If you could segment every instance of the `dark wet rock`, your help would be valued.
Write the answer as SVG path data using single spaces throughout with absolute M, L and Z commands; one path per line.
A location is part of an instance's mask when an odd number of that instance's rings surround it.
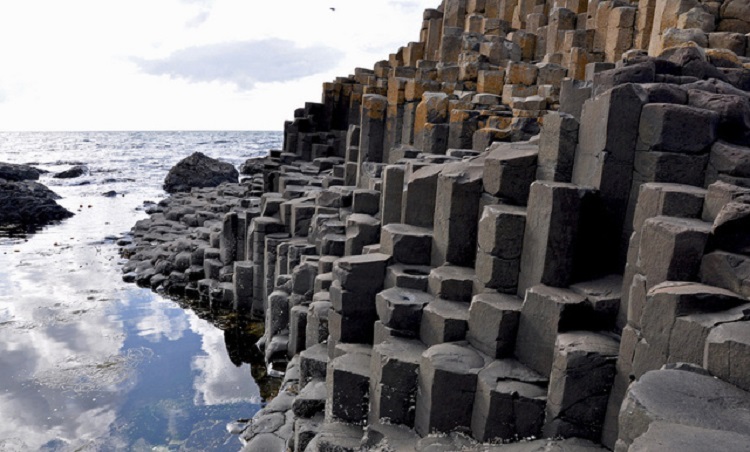
M 116 197 L 118 193 L 116 191 L 112 190 L 102 193 L 102 196 L 109 197 Z
M 41 173 L 41 171 L 29 165 L 15 164 L 0 162 L 0 179 L 4 179 L 8 181 L 38 180 Z
M 750 237 L 747 232 L 750 224 L 750 204 L 742 202 L 730 202 L 723 206 L 713 223 L 709 245 L 712 249 L 716 249 L 743 254 L 750 254 Z
M 240 167 L 240 174 L 245 175 L 262 174 L 265 167 L 264 162 L 266 160 L 255 158 L 250 158 L 243 163 Z
M 33 227 L 43 226 L 52 222 L 61 220 L 74 215 L 54 201 L 60 197 L 40 183 L 31 181 L 22 181 L 16 182 L 0 179 L 0 226 L 10 226 Z
M 192 187 L 215 187 L 224 182 L 229 182 L 236 183 L 239 176 L 238 172 L 233 165 L 209 157 L 199 152 L 196 152 L 176 164 L 169 172 L 166 178 L 163 186 L 164 190 L 170 193 L 190 191 Z
M 162 212 L 164 210 L 159 205 L 153 204 L 154 203 L 148 204 L 144 203 L 144 209 L 145 213 L 149 214 L 149 215 Z
M 85 174 L 89 171 L 88 167 L 81 165 L 76 165 L 69 169 L 53 175 L 54 178 L 66 179 L 79 177 Z
M 699 89 L 694 90 L 688 90 L 688 105 L 698 108 L 713 111 L 719 115 L 718 136 L 734 144 L 747 145 L 750 141 L 750 100 L 747 96 L 727 94 L 715 94 Z

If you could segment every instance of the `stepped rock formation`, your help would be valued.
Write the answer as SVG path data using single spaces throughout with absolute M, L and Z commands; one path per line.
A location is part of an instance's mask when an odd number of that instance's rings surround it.
M 137 226 L 126 279 L 264 318 L 265 336 L 261 346 L 269 363 L 288 363 L 282 392 L 242 432 L 245 450 L 601 450 L 748 450 L 750 435 L 750 38 L 749 1 L 641 0 L 636 4 L 618 0 L 446 0 L 436 9 L 426 9 L 419 39 L 369 68 L 324 84 L 321 103 L 307 103 L 285 124 L 284 148 L 253 164 L 245 182 L 173 195 Z

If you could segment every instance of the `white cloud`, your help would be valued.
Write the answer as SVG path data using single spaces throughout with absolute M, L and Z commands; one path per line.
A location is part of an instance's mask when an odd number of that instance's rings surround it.
M 188 328 L 188 325 L 185 316 L 176 316 L 169 312 L 171 311 L 183 309 L 167 299 L 154 298 L 151 303 L 143 307 L 144 314 L 139 320 L 137 324 L 137 334 L 152 343 L 157 343 L 163 340 L 174 341 L 181 339 Z
M 199 26 L 205 22 L 209 18 L 210 12 L 208 11 L 201 11 L 187 21 L 186 24 L 187 27 L 195 27 Z
M 370 67 L 402 45 L 418 39 L 422 10 L 440 2 L 427 0 L 374 2 L 362 0 L 289 0 L 285 3 L 238 0 L 134 0 L 114 3 L 95 0 L 40 0 L 32 2 L 1 2 L 0 7 L 0 98 L 0 128 L 7 130 L 78 130 L 229 129 L 280 130 L 284 120 L 292 117 L 293 109 L 309 101 L 319 101 L 321 83 L 352 73 L 355 66 Z M 212 67 L 200 72 L 185 59 L 198 54 Z M 255 61 L 230 61 L 230 55 L 248 51 Z M 247 44 L 265 42 L 265 49 Z M 216 66 L 232 63 L 228 69 Z M 136 61 L 149 70 L 146 74 Z
M 280 82 L 293 80 L 323 72 L 335 66 L 341 58 L 342 54 L 339 50 L 322 46 L 298 47 L 291 41 L 276 39 L 267 39 L 256 41 L 231 42 L 192 47 L 180 50 L 163 59 L 152 60 L 136 59 L 135 62 L 147 73 L 180 78 L 193 82 L 210 82 L 215 81 L 232 83 L 242 90 L 252 90 L 257 82 Z
M 66 320 L 71 311 L 87 309 L 86 303 L 78 303 L 75 309 L 64 303 L 52 309 L 39 309 L 40 303 L 28 299 L 23 303 L 14 303 L 14 322 L 0 329 L 0 365 L 3 369 L 4 386 L 10 391 L 0 396 L 0 416 L 4 421 L 0 426 L 0 450 L 11 450 L 15 440 L 24 445 L 16 450 L 37 450 L 51 439 L 82 443 L 94 438 L 104 437 L 114 417 L 112 401 L 119 396 L 112 389 L 126 374 L 117 361 L 124 339 L 116 325 L 109 324 L 103 312 L 94 310 L 81 314 L 79 319 L 73 323 Z M 77 397 L 72 404 L 69 391 L 96 390 L 98 402 L 86 397 Z M 118 364 L 103 369 L 97 365 L 103 362 Z M 25 325 L 25 330 L 15 325 Z M 10 441 L 8 449 L 4 441 Z
M 192 330 L 201 336 L 202 340 L 201 348 L 206 354 L 194 356 L 191 366 L 197 373 L 194 382 L 194 402 L 197 406 L 248 402 L 257 404 L 261 402 L 260 390 L 256 382 L 250 377 L 248 366 L 237 367 L 232 364 L 228 355 L 223 331 L 203 320 L 191 315 L 190 320 Z

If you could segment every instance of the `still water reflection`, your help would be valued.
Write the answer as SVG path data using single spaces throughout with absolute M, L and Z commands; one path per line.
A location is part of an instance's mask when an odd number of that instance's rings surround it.
M 136 209 L 147 198 L 159 200 L 159 187 L 129 190 L 125 185 L 116 186 L 117 197 L 103 197 L 101 185 L 82 186 L 60 185 L 46 175 L 42 181 L 65 198 L 59 202 L 77 215 L 65 221 L 25 237 L 0 236 L 0 451 L 145 450 L 239 450 L 240 442 L 226 431 L 226 422 L 253 416 L 269 389 L 258 385 L 264 370 L 251 345 L 257 337 L 252 334 L 253 326 L 186 306 L 122 281 L 116 239 L 146 215 Z
M 237 326 L 223 331 L 193 312 L 146 290 L 120 282 L 117 249 L 112 241 L 91 242 L 86 223 L 95 221 L 97 211 L 113 201 L 102 198 L 96 206 L 66 222 L 23 240 L 4 239 L 0 248 L 0 419 L 0 450 L 153 450 L 154 445 L 174 450 L 238 450 L 239 443 L 225 431 L 226 422 L 255 413 L 261 401 L 260 391 L 241 351 L 231 359 L 226 347 L 239 350 Z

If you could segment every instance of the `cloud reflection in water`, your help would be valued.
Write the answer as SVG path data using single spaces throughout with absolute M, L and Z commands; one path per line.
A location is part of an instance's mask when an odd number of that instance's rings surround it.
M 121 283 L 115 246 L 109 242 L 94 246 L 86 244 L 118 231 L 103 221 L 117 206 L 106 204 L 115 200 L 96 200 L 98 204 L 63 223 L 30 237 L 28 242 L 0 240 L 0 392 L 0 450 L 84 450 L 148 449 L 158 446 L 178 445 L 184 450 L 236 450 L 240 443 L 227 435 L 223 424 L 237 418 L 251 416 L 259 407 L 259 388 L 252 378 L 249 365 L 236 366 L 230 360 L 224 344 L 224 332 L 175 303 L 143 289 Z M 133 224 L 132 210 L 120 208 L 129 215 L 119 224 Z M 81 204 L 91 201 L 68 196 L 65 203 Z

